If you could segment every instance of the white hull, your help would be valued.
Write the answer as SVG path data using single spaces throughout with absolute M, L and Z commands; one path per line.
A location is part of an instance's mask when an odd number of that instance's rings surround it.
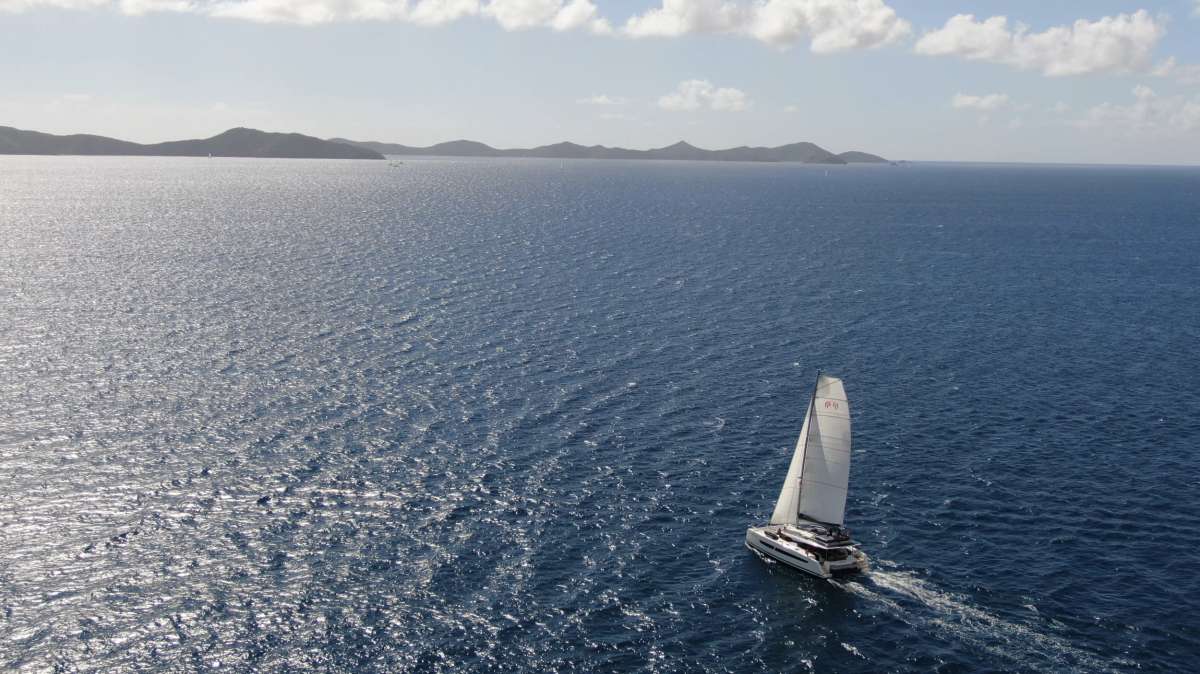
M 779 526 L 749 527 L 745 541 L 746 547 L 752 550 L 781 563 L 823 579 L 832 578 L 835 574 L 863 572 L 867 570 L 867 557 L 855 547 L 847 546 L 841 549 L 837 556 L 845 555 L 842 559 L 834 560 L 827 558 L 830 552 L 806 548 L 787 538 L 778 536 Z

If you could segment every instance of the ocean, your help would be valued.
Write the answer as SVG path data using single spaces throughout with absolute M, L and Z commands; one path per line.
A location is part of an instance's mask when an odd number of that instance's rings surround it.
M 19 671 L 658 672 L 1148 672 L 1192 669 L 1200 651 L 1200 169 L 938 164 L 833 167 L 731 163 L 430 159 L 390 162 L 157 158 L 2 157 L 0 170 L 0 668 Z M 853 415 L 854 449 L 846 522 L 872 561 L 871 574 L 829 583 L 762 561 L 743 547 L 745 529 L 770 517 L 818 370 L 844 379 Z

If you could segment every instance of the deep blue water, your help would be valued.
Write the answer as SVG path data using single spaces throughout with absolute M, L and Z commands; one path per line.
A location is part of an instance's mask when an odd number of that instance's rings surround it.
M 57 157 L 0 160 L 0 668 L 23 670 L 858 672 L 895 671 L 1169 671 L 1194 667 L 1200 646 L 1200 169 L 926 165 L 846 168 L 703 163 L 410 160 L 395 168 L 385 162 Z M 835 586 L 766 564 L 742 548 L 745 527 L 770 516 L 817 368 L 844 378 L 853 409 L 855 449 L 847 521 L 874 562 L 873 574 Z

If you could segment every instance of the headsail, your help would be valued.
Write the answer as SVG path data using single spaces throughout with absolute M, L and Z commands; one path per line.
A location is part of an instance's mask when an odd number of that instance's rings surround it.
M 841 379 L 819 374 L 816 387 L 809 405 L 793 457 L 771 520 L 771 524 L 795 524 L 801 516 L 817 521 L 841 525 L 843 520 L 848 485 L 851 439 L 849 408 Z
M 784 482 L 769 524 L 792 524 L 798 522 L 799 504 L 799 484 L 803 465 L 812 409 L 812 399 L 806 412 L 800 435 L 790 463 L 788 472 Z

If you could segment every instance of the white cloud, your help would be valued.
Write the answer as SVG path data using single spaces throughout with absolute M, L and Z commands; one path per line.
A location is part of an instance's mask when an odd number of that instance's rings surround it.
M 1168 58 L 1150 70 L 1149 74 L 1155 77 L 1167 77 L 1171 75 L 1178 66 L 1178 62 L 1174 56 Z
M 572 30 L 585 27 L 598 34 L 605 34 L 611 32 L 611 27 L 607 20 L 599 17 L 597 7 L 589 0 L 570 0 L 569 4 L 561 0 L 492 0 L 483 8 L 483 14 L 493 17 L 505 30 L 521 30 L 542 27 L 549 27 L 558 31 Z
M 264 23 L 288 23 L 310 25 L 344 21 L 396 21 L 428 26 L 439 25 L 474 16 L 484 16 L 494 19 L 503 29 L 511 31 L 545 27 L 558 31 L 585 29 L 597 34 L 609 34 L 613 30 L 607 20 L 601 17 L 595 4 L 587 0 L 210 0 L 0 0 L 0 12 L 18 13 L 41 7 L 68 9 L 111 9 L 126 15 L 137 16 L 155 12 L 178 12 Z
M 1177 62 L 1176 58 L 1172 56 L 1167 59 L 1152 70 L 1150 74 L 1156 77 L 1173 77 L 1179 84 L 1189 85 L 1200 84 L 1200 64 L 1181 64 Z
M 972 95 L 957 93 L 953 98 L 951 102 L 952 107 L 959 109 L 966 109 L 984 112 L 991 112 L 1009 105 L 1011 101 L 1007 94 L 1000 94 Z
M 1057 115 L 1061 115 L 1065 114 L 1070 110 L 1070 106 L 1066 103 L 1062 101 L 1059 101 L 1049 108 L 1048 107 L 1048 112 Z
M 1200 65 L 1196 64 L 1188 64 L 1176 67 L 1173 72 L 1174 78 L 1178 83 L 1186 85 L 1193 85 L 1200 84 Z
M 475 16 L 490 18 L 509 32 L 543 27 L 557 31 L 586 30 L 598 35 L 611 35 L 617 33 L 592 0 L 0 0 L 0 12 L 18 13 L 41 7 L 68 9 L 109 9 L 132 17 L 158 12 L 186 13 L 264 23 L 286 23 L 308 25 L 350 21 L 396 21 L 429 26 L 440 25 Z M 887 45 L 909 36 L 912 27 L 883 0 L 661 0 L 662 5 L 629 18 L 620 32 L 629 37 L 674 37 L 696 33 L 736 34 L 784 48 L 806 40 L 814 53 L 827 53 Z
M 628 100 L 622 97 L 613 97 L 602 94 L 598 94 L 576 100 L 577 104 L 590 105 L 613 106 L 626 104 Z
M 1133 89 L 1134 101 L 1127 105 L 1104 103 L 1090 109 L 1084 117 L 1076 122 L 1078 127 L 1136 134 L 1175 135 L 1200 130 L 1200 97 L 1187 98 L 1178 96 L 1162 97 L 1145 85 L 1139 85 Z
M 1121 14 L 1092 21 L 1081 19 L 1068 26 L 1056 26 L 1039 33 L 1032 33 L 1028 26 L 1018 23 L 1010 28 L 1007 17 L 997 15 L 980 22 L 971 14 L 957 15 L 948 20 L 943 28 L 926 33 L 915 45 L 915 51 L 920 54 L 940 56 L 949 55 L 1004 64 L 1023 69 L 1038 70 L 1048 76 L 1063 76 L 1107 72 L 1140 72 L 1150 69 L 1153 49 L 1166 33 L 1165 18 L 1155 18 L 1143 9 L 1131 14 Z
M 749 107 L 750 102 L 745 93 L 737 89 L 731 88 L 718 88 L 712 94 L 710 100 L 710 105 L 713 110 L 735 112 L 743 111 Z
M 441 25 L 479 14 L 481 5 L 478 0 L 417 0 L 405 14 L 390 8 L 393 3 L 388 0 L 355 0 L 365 6 L 360 11 L 362 18 L 380 20 L 406 20 L 415 24 L 428 26 Z M 408 6 L 406 2 L 401 4 Z
M 155 12 L 185 12 L 192 11 L 192 4 L 187 0 L 119 0 L 120 11 L 126 15 L 139 16 Z
M 0 0 L 0 12 L 19 13 L 42 7 L 77 10 L 90 9 L 110 5 L 113 0 Z
M 718 88 L 708 81 L 695 79 L 681 82 L 673 92 L 659 98 L 658 107 L 670 111 L 695 111 L 706 107 L 715 111 L 737 112 L 746 110 L 752 104 L 744 92 L 735 88 Z
M 240 19 L 264 23 L 294 23 L 310 25 L 344 21 L 399 21 L 429 26 L 443 24 L 482 13 L 480 0 L 417 0 L 413 3 L 406 0 L 218 0 L 204 7 L 194 6 L 191 11 L 218 17 Z
M 1013 108 L 1019 111 L 1027 109 L 1028 105 L 1014 105 L 1008 95 L 997 93 L 981 95 L 974 95 L 958 93 L 951 99 L 951 106 L 956 109 L 973 111 L 979 113 L 977 121 L 980 126 L 988 125 L 991 121 L 992 114 L 1002 109 Z M 1024 123 L 1019 117 L 1010 122 L 1010 128 L 1017 128 Z
M 750 37 L 775 46 L 786 47 L 808 38 L 812 52 L 827 53 L 886 45 L 906 37 L 911 31 L 911 25 L 882 0 L 753 0 L 745 3 L 732 0 L 662 0 L 661 6 L 630 18 L 623 28 L 624 34 L 633 37 L 673 37 L 698 33 L 734 34 Z
M 397 18 L 393 13 L 407 13 L 407 5 L 376 5 L 372 7 L 355 1 L 338 5 L 322 0 L 219 0 L 215 3 L 190 10 L 200 13 L 222 18 L 230 18 L 263 23 L 293 23 L 309 25 L 336 21 L 345 16 L 363 19 L 366 12 L 382 12 L 386 9 L 389 13 L 389 18 Z
M 796 105 L 787 105 L 782 109 L 787 113 L 796 113 L 800 111 L 800 107 Z

